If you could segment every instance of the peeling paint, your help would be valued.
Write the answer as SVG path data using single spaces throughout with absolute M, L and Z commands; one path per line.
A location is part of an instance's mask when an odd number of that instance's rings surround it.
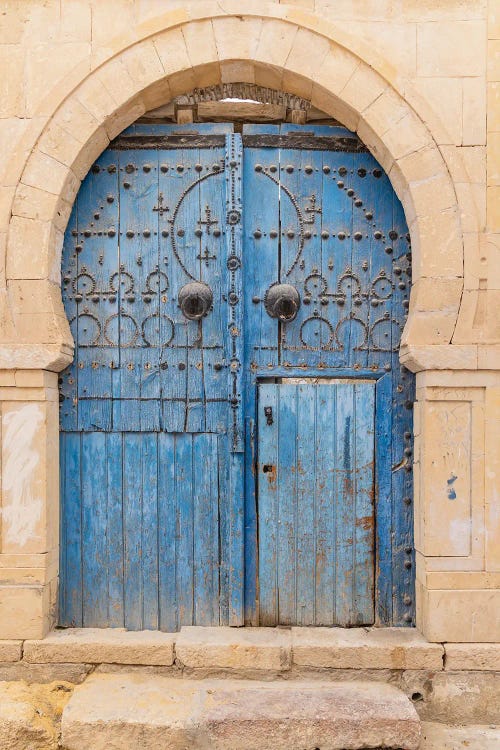
M 3 497 L 4 507 L 2 508 L 3 536 L 5 542 L 23 547 L 33 537 L 42 512 L 42 499 L 33 496 L 33 475 L 39 463 L 40 457 L 34 446 L 36 434 L 44 419 L 44 415 L 39 405 L 32 403 L 7 413 L 3 419 L 4 440 L 3 487 Z

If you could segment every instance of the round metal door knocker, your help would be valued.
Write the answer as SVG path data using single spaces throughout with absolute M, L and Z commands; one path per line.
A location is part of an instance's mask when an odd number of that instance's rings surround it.
M 279 319 L 284 322 L 288 322 L 294 320 L 300 306 L 300 297 L 299 293 L 295 287 L 289 284 L 274 283 L 267 291 L 264 300 L 265 308 L 270 317 Z
M 211 289 L 208 285 L 198 281 L 194 281 L 183 286 L 179 292 L 178 299 L 179 306 L 184 316 L 190 320 L 199 320 L 208 314 L 213 302 L 213 294 Z

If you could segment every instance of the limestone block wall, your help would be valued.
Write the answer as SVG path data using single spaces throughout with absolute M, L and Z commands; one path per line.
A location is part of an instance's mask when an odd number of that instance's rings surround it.
M 403 204 L 412 236 L 414 282 L 401 351 L 401 362 L 417 373 L 417 402 L 415 410 L 415 543 L 417 554 L 417 625 L 428 639 L 438 641 L 500 641 L 500 185 L 500 8 L 495 0 L 254 0 L 250 2 L 199 0 L 3 0 L 0 10 L 0 420 L 1 427 L 0 638 L 40 638 L 55 624 L 59 537 L 57 374 L 72 358 L 72 342 L 60 295 L 60 254 L 64 229 L 79 185 L 93 161 L 115 135 L 146 111 L 194 88 L 227 81 L 256 83 L 301 95 L 357 132 L 386 170 Z

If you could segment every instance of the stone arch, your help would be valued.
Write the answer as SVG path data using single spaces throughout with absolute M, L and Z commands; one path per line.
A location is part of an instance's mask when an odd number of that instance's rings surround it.
M 409 317 L 403 337 L 402 352 L 405 363 L 413 369 L 425 369 L 451 341 L 458 314 L 463 282 L 463 249 L 458 206 L 453 183 L 431 132 L 409 103 L 384 77 L 352 50 L 357 45 L 344 35 L 339 40 L 335 30 L 312 16 L 285 13 L 284 7 L 258 2 L 250 13 L 221 14 L 214 7 L 196 20 L 187 20 L 185 11 L 175 11 L 138 30 L 144 38 L 129 42 L 118 41 L 116 54 L 94 67 L 89 75 L 73 87 L 47 123 L 25 165 L 13 202 L 6 263 L 9 333 L 0 355 L 9 367 L 62 369 L 72 357 L 72 340 L 62 304 L 60 289 L 60 256 L 63 234 L 79 185 L 95 158 L 107 147 L 111 139 L 149 109 L 187 91 L 224 82 L 254 83 L 304 97 L 358 134 L 389 175 L 396 192 L 403 203 L 412 238 L 414 278 Z M 426 365 L 420 366 L 415 351 L 424 346 Z

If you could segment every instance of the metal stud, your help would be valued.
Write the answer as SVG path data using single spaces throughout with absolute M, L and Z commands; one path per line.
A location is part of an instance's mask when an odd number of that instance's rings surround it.
M 135 171 L 135 167 L 133 164 L 129 163 L 130 164 L 127 164 L 125 168 L 125 172 L 129 174 L 133 173 Z
M 324 165 L 323 168 L 323 173 L 325 174 L 329 174 L 331 170 L 329 166 L 328 165 Z
M 184 170 L 184 166 L 182 164 L 178 164 L 176 168 L 178 173 L 182 173 Z
M 278 236 L 278 232 L 275 230 L 271 230 L 269 234 L 270 238 L 274 239 Z
M 291 239 L 293 239 L 295 236 L 295 232 L 292 230 L 288 230 L 286 233 L 287 237 Z
M 373 213 L 371 211 L 367 211 L 365 215 L 366 219 L 368 220 L 372 220 L 373 218 Z
M 194 233 L 196 237 L 201 237 L 203 233 L 201 229 L 197 228 Z
M 130 238 L 134 237 L 134 232 L 132 230 L 128 230 L 126 233 L 126 235 L 129 239 Z
M 182 362 L 178 364 L 178 369 L 182 371 L 186 369 L 186 367 L 185 363 L 182 363 Z
M 348 170 L 344 167 L 340 167 L 338 171 L 339 175 L 344 176 L 346 175 Z
M 337 235 L 338 239 L 340 240 L 344 240 L 346 238 L 346 234 L 343 232 L 339 232 Z
M 313 171 L 313 167 L 309 165 L 307 165 L 304 170 L 306 174 L 311 174 Z
M 328 239 L 329 237 L 329 232 L 325 230 L 324 229 L 321 233 L 321 238 L 324 239 Z
M 360 241 L 362 238 L 362 233 L 358 232 L 355 232 L 353 236 L 356 241 Z
M 116 173 L 116 165 L 112 164 L 108 166 L 107 170 L 109 174 L 113 174 Z
M 195 166 L 195 170 L 196 172 L 200 172 L 204 169 L 203 168 L 202 164 L 198 163 Z
M 359 168 L 357 171 L 358 175 L 362 178 L 364 178 L 365 177 L 367 173 L 365 168 Z
M 100 172 L 100 168 L 99 165 L 95 164 L 94 164 L 91 169 L 92 173 L 94 173 L 96 174 Z
M 293 165 L 287 165 L 286 168 L 286 172 L 289 173 L 293 173 L 294 169 Z
M 385 249 L 385 253 L 388 254 L 392 254 L 393 252 L 393 248 L 391 247 L 386 247 Z
M 168 231 L 166 230 L 162 230 L 161 234 L 163 238 L 164 237 L 168 237 Z
M 112 228 L 110 228 L 107 233 L 109 237 L 114 237 L 116 235 L 116 231 Z
M 339 189 L 343 189 L 344 187 L 344 183 L 343 181 L 339 181 L 338 180 L 337 185 Z
M 374 232 L 374 237 L 377 241 L 378 240 L 382 239 L 382 233 L 378 230 Z
M 374 169 L 373 172 L 373 176 L 378 179 L 379 178 L 382 176 L 382 171 L 379 169 Z
M 125 181 L 124 183 L 123 181 L 123 186 L 125 189 L 129 189 L 131 185 L 129 182 Z
M 143 233 L 143 236 L 147 238 L 151 236 L 151 234 L 150 230 L 145 229 Z
M 269 167 L 269 171 L 272 173 L 276 173 L 277 171 L 277 167 L 276 165 L 272 165 Z
M 160 167 L 160 171 L 163 173 L 166 173 L 168 170 L 168 166 L 166 164 L 162 164 Z
M 363 203 L 361 199 L 357 199 L 354 201 L 354 205 L 359 208 L 360 207 L 364 204 Z
M 106 199 L 109 204 L 110 202 L 110 204 L 114 202 L 114 196 L 112 194 L 108 194 Z
M 254 238 L 258 239 L 262 237 L 262 235 L 261 231 L 257 229 L 258 230 L 255 230 L 253 234 Z
M 350 188 L 346 191 L 348 196 L 351 197 L 354 195 L 354 190 L 351 188 Z
M 256 164 L 254 169 L 255 169 L 256 172 L 262 172 L 263 168 L 261 164 Z
M 398 238 L 398 234 L 395 230 L 391 230 L 389 233 L 389 236 L 391 240 L 395 240 Z

